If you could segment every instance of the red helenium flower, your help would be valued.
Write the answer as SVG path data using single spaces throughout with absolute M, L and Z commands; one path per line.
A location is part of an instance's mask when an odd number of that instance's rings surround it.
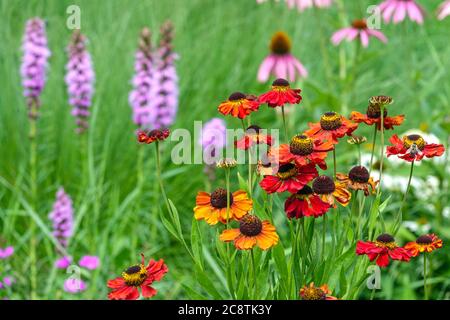
M 368 241 L 366 242 L 362 241 L 358 241 L 356 247 L 356 255 L 367 255 L 370 261 L 376 260 L 376 264 L 381 267 L 386 267 L 389 265 L 390 259 L 409 262 L 411 256 L 410 252 L 404 248 L 397 246 L 394 239 L 391 235 L 387 234 L 383 234 L 376 238 L 376 242 Z
M 301 90 L 299 89 L 291 89 L 289 82 L 287 80 L 279 78 L 272 83 L 272 89 L 268 92 L 261 95 L 258 99 L 260 103 L 267 103 L 270 107 L 274 107 L 283 106 L 286 104 L 297 104 L 301 102 L 302 98 L 300 94 Z
M 422 160 L 424 156 L 428 158 L 431 158 L 436 156 L 440 156 L 444 153 L 445 149 L 442 144 L 437 144 L 427 143 L 421 136 L 416 134 L 405 136 L 401 140 L 397 135 L 393 135 L 389 140 L 393 146 L 388 146 L 386 152 L 388 157 L 392 155 L 396 155 L 400 158 L 405 160 L 409 162 Z
M 134 265 L 122 272 L 122 276 L 108 281 L 107 286 L 113 290 L 108 295 L 109 300 L 136 300 L 140 297 L 139 288 L 141 289 L 142 295 L 145 299 L 152 297 L 158 292 L 151 286 L 154 281 L 160 281 L 169 270 L 162 259 L 158 261 L 150 260 L 147 266 L 145 266 L 144 255 L 141 253 L 142 259 L 141 264 Z
M 319 196 L 314 194 L 312 188 L 306 185 L 301 190 L 287 198 L 284 208 L 288 218 L 301 218 L 307 216 L 312 216 L 316 218 L 321 216 L 325 214 L 331 206 L 327 203 L 321 200 Z
M 299 167 L 292 163 L 290 163 L 281 165 L 278 169 L 278 172 L 274 175 L 266 175 L 260 183 L 260 186 L 269 194 L 277 192 L 283 192 L 288 191 L 291 193 L 295 193 L 300 190 L 309 182 L 318 176 L 318 172 L 314 165 L 310 164 L 305 166 Z
M 169 129 L 153 129 L 155 130 L 147 131 L 139 130 L 137 134 L 138 142 L 143 143 L 150 144 L 156 141 L 162 141 L 168 138 L 170 131 Z

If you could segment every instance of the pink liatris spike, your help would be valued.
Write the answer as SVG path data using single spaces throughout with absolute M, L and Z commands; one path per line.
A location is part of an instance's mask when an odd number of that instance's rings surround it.
M 67 248 L 68 240 L 72 237 L 73 233 L 73 211 L 72 202 L 71 198 L 67 195 L 62 187 L 58 191 L 56 196 L 56 200 L 53 206 L 53 210 L 49 213 L 49 217 L 53 223 L 53 234 L 59 243 L 63 248 Z M 56 261 L 56 267 L 63 269 L 67 268 L 71 262 L 71 258 L 64 256 Z
M 48 60 L 51 54 L 47 44 L 47 40 L 45 28 L 45 22 L 39 18 L 34 18 L 27 21 L 22 46 L 23 55 L 20 73 L 22 78 L 22 84 L 24 89 L 23 93 L 27 100 L 27 104 L 29 111 L 28 116 L 29 114 L 30 119 L 36 119 L 38 116 L 38 110 L 41 104 L 40 99 L 41 94 L 46 82 L 46 73 L 48 65 Z
M 149 128 L 154 116 L 152 112 L 151 97 L 151 92 L 153 81 L 153 74 L 154 70 L 151 40 L 151 34 L 149 28 L 143 28 L 140 35 L 139 46 L 135 56 L 135 74 L 133 77 L 132 82 L 133 88 L 129 95 L 129 102 L 133 111 L 133 122 L 140 128 L 147 129 Z
M 174 53 L 172 44 L 173 38 L 173 26 L 170 22 L 166 22 L 161 28 L 161 38 L 158 50 L 155 55 L 155 70 L 153 79 L 154 81 L 153 91 L 151 97 L 153 118 L 152 116 L 151 127 L 155 129 L 167 128 L 174 123 L 178 107 L 178 97 L 179 93 L 178 82 L 178 78 L 174 62 L 177 58 L 177 54 Z
M 69 58 L 66 68 L 67 73 L 65 79 L 67 86 L 69 97 L 69 103 L 73 106 L 72 115 L 76 117 L 77 133 L 82 133 L 87 130 L 88 126 L 87 119 L 90 113 L 88 109 L 91 105 L 92 96 L 94 90 L 93 86 L 95 77 L 90 54 L 86 49 L 87 40 L 86 37 L 77 30 L 73 33 L 71 41 L 67 49 Z

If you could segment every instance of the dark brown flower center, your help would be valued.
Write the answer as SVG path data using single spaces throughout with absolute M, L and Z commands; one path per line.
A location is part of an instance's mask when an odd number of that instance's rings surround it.
M 411 135 L 410 135 L 403 137 L 403 141 L 404 147 L 408 149 L 412 147 L 412 145 L 416 145 L 418 149 L 422 151 L 424 149 L 425 145 L 426 144 L 424 138 L 417 134 L 413 134 Z
M 393 236 L 389 234 L 385 233 L 386 234 L 382 234 L 376 238 L 377 241 L 385 244 L 390 243 L 396 242 Z
M 365 167 L 361 166 L 354 166 L 349 172 L 349 177 L 351 181 L 356 182 L 363 183 L 367 183 L 369 180 L 370 176 L 368 171 Z
M 129 275 L 131 275 L 139 272 L 141 269 L 140 265 L 136 265 L 129 267 L 125 272 Z
M 249 126 L 246 130 L 246 133 L 254 134 L 258 134 L 260 132 L 261 128 L 259 126 L 255 125 L 253 125 Z
M 332 194 L 335 190 L 335 184 L 332 178 L 324 175 L 318 177 L 313 181 L 312 188 L 315 194 Z
M 421 236 L 416 239 L 416 243 L 421 244 L 431 244 L 433 241 L 432 237 L 431 237 L 427 235 L 423 235 Z
M 220 209 L 228 207 L 227 206 L 227 192 L 226 190 L 222 188 L 217 188 L 211 195 L 211 205 L 216 208 Z M 230 193 L 229 197 L 230 205 L 231 206 L 233 202 L 233 197 L 231 193 Z
M 381 107 L 379 103 L 370 103 L 367 109 L 366 113 L 369 118 L 377 119 L 381 117 Z M 384 113 L 383 111 L 384 116 L 382 117 L 386 118 L 387 114 L 388 113 L 386 108 L 384 108 Z
M 300 196 L 308 196 L 314 193 L 313 192 L 313 191 L 311 187 L 307 185 L 305 185 L 302 189 L 297 192 L 296 194 Z
M 236 101 L 241 100 L 246 98 L 246 95 L 240 92 L 235 92 L 230 95 L 228 100 L 231 101 Z
M 240 226 L 239 228 L 241 233 L 246 236 L 253 237 L 251 236 L 256 236 L 260 234 L 262 230 L 262 224 L 261 220 L 257 217 L 253 215 L 247 214 L 247 215 L 240 219 Z
M 123 272 L 122 273 L 122 277 L 125 282 L 128 286 L 139 286 L 144 282 L 147 277 L 147 271 L 144 265 L 133 265 L 127 269 Z
M 290 163 L 282 165 L 281 165 L 278 170 L 277 175 L 280 179 L 284 180 L 289 179 L 297 175 L 298 172 L 296 167 L 294 164 Z
M 304 135 L 297 135 L 292 138 L 292 139 L 290 143 L 290 152 L 296 155 L 305 156 L 311 154 L 313 151 L 313 140 L 310 138 Z
M 326 298 L 326 293 L 321 289 L 317 287 L 309 287 L 303 290 L 302 299 L 305 300 L 325 300 Z
M 288 35 L 284 32 L 276 32 L 273 36 L 271 40 L 270 47 L 270 49 L 273 54 L 282 55 L 289 53 L 291 49 L 291 41 Z
M 324 130 L 335 130 L 342 126 L 342 120 L 340 115 L 335 112 L 328 112 L 321 116 L 320 122 L 321 128 Z
M 279 79 L 274 80 L 272 84 L 272 86 L 285 87 L 290 86 L 289 82 L 286 80 L 282 78 L 277 78 Z
M 365 20 L 363 19 L 357 19 L 359 20 L 354 20 L 352 24 L 352 27 L 358 29 L 367 29 L 367 24 Z

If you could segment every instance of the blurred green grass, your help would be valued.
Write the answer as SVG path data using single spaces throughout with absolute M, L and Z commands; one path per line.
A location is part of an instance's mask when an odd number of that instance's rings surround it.
M 181 284 L 195 282 L 190 261 L 180 244 L 169 235 L 155 215 L 159 204 L 154 198 L 155 183 L 153 147 L 145 149 L 145 186 L 143 194 L 135 194 L 138 149 L 143 146 L 136 145 L 130 107 L 127 102 L 138 33 L 143 26 L 149 26 L 156 37 L 161 23 L 169 18 L 175 25 L 175 49 L 179 56 L 177 68 L 180 79 L 180 100 L 178 116 L 173 128 L 182 127 L 192 131 L 194 121 L 218 116 L 216 106 L 234 90 L 258 94 L 267 89 L 267 85 L 256 83 L 256 74 L 259 64 L 268 52 L 268 43 L 273 32 L 284 29 L 292 38 L 294 54 L 305 64 L 310 74 L 308 81 L 299 84 L 303 90 L 304 101 L 291 120 L 298 132 L 304 130 L 308 121 L 314 121 L 325 110 L 364 111 L 369 96 L 387 93 L 395 98 L 393 113 L 406 113 L 404 129 L 425 127 L 445 141 L 448 135 L 439 124 L 450 112 L 450 58 L 449 33 L 450 19 L 439 22 L 431 14 L 439 2 L 427 1 L 423 4 L 429 12 L 425 25 L 420 27 L 409 22 L 402 25 L 383 25 L 382 30 L 390 40 L 387 46 L 374 40 L 362 54 L 355 81 L 349 76 L 341 80 L 339 76 L 339 55 L 345 55 L 350 73 L 354 44 L 344 44 L 340 47 L 331 46 L 329 39 L 334 31 L 353 19 L 361 17 L 361 10 L 374 1 L 341 1 L 346 11 L 338 17 L 338 6 L 319 12 L 317 18 L 310 10 L 300 14 L 274 2 L 258 6 L 254 0 L 244 0 L 62 1 L 22 1 L 1 0 L 0 5 L 0 142 L 0 176 L 12 186 L 9 190 L 3 183 L 0 187 L 0 236 L 17 249 L 13 262 L 18 280 L 13 298 L 29 297 L 29 215 L 20 203 L 20 197 L 27 198 L 29 193 L 28 168 L 29 150 L 27 113 L 20 83 L 20 46 L 26 20 L 37 15 L 48 21 L 47 31 L 52 54 L 47 84 L 42 96 L 41 118 L 38 123 L 38 216 L 49 227 L 47 215 L 51 208 L 57 188 L 62 185 L 72 197 L 79 222 L 69 251 L 77 258 L 87 253 L 100 255 L 102 268 L 92 274 L 87 291 L 80 298 L 105 298 L 107 293 L 106 280 L 119 274 L 122 269 L 138 261 L 140 252 L 166 260 L 170 270 L 167 278 L 158 285 L 160 298 L 188 297 Z M 66 27 L 66 8 L 73 4 L 81 6 L 81 29 L 88 37 L 96 75 L 95 95 L 89 137 L 89 176 L 83 176 L 79 137 L 74 134 L 74 120 L 70 114 L 64 81 L 65 49 L 71 33 Z M 168 194 L 179 210 L 185 232 L 189 234 L 196 192 L 203 187 L 202 165 L 180 166 L 171 165 L 167 151 L 163 163 Z M 52 244 L 43 233 L 39 233 L 38 262 L 40 298 L 76 298 L 62 291 L 63 272 L 53 270 L 52 265 L 56 256 Z M 263 126 L 282 127 L 275 113 L 264 108 L 252 119 Z M 323 27 L 323 34 L 333 73 L 333 80 L 327 85 L 323 58 L 320 49 L 321 36 L 319 25 Z M 226 119 L 230 128 L 241 126 L 235 119 Z M 351 164 L 352 158 L 342 156 L 341 165 Z M 361 129 L 362 133 L 369 135 L 370 130 Z

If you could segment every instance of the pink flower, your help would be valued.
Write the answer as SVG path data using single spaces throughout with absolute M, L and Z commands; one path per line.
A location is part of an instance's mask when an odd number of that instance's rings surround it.
M 68 278 L 64 283 L 64 290 L 69 293 L 77 293 L 86 290 L 86 286 L 85 282 L 80 279 L 72 278 Z
M 446 17 L 450 15 L 450 0 L 446 0 L 448 1 L 443 2 L 440 6 L 438 10 L 438 14 L 437 16 L 439 20 L 443 20 Z
M 355 20 L 350 27 L 341 29 L 334 33 L 331 40 L 334 45 L 339 45 L 345 38 L 348 42 L 354 40 L 359 36 L 361 42 L 364 47 L 368 47 L 369 43 L 369 38 L 374 37 L 385 43 L 388 41 L 385 35 L 380 31 L 368 28 L 367 24 L 365 20 Z
M 298 11 L 302 12 L 306 9 L 312 7 L 322 8 L 329 7 L 332 5 L 333 0 L 286 0 L 288 7 L 292 9 L 296 6 L 298 10 Z
M 59 269 L 66 269 L 70 266 L 72 259 L 72 258 L 67 256 L 63 256 L 55 261 L 55 267 Z
M 410 19 L 411 20 L 417 22 L 418 24 L 422 24 L 424 20 L 424 11 L 420 5 L 414 0 L 386 0 L 380 4 L 379 7 L 384 20 L 387 23 L 391 21 L 396 24 L 402 21 L 406 18 L 407 13 Z
M 289 80 L 290 82 L 294 82 L 298 79 L 307 77 L 308 73 L 306 69 L 299 60 L 290 53 L 291 47 L 291 41 L 286 33 L 282 32 L 276 32 L 271 40 L 270 47 L 271 53 L 264 59 L 259 68 L 257 78 L 259 82 L 263 83 L 269 80 L 270 75 L 272 75 L 276 78 L 281 78 Z
M 94 270 L 97 269 L 100 263 L 100 261 L 98 257 L 96 256 L 91 256 L 85 255 L 87 256 L 84 256 L 80 259 L 79 264 L 82 267 L 90 270 Z
M 14 248 L 11 246 L 9 246 L 5 248 L 4 249 L 0 248 L 0 260 L 5 259 L 11 256 L 14 252 Z

